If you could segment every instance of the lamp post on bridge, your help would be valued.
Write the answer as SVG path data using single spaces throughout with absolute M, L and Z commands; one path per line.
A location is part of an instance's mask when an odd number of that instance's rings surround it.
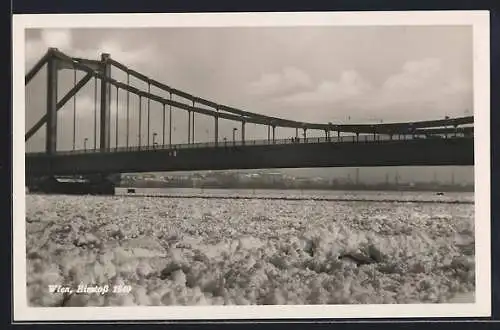
M 238 129 L 237 128 L 233 128 L 232 133 L 233 133 L 232 138 L 233 136 L 233 145 L 235 145 L 235 134 Z
M 245 122 L 246 121 L 242 120 L 241 125 L 241 141 L 244 146 L 245 143 Z
M 444 119 L 447 120 L 448 120 L 451 118 L 447 115 L 445 115 Z M 445 129 L 445 138 L 448 138 L 448 133 Z M 448 127 L 448 125 L 446 125 L 445 128 L 446 130 Z

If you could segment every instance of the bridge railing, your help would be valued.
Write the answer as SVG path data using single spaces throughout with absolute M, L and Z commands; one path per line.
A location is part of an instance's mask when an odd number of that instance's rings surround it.
M 441 135 L 426 136 L 424 135 L 396 135 L 392 136 L 386 135 L 361 134 L 358 136 L 354 135 L 346 136 L 315 137 L 301 138 L 292 137 L 284 139 L 278 139 L 242 140 L 210 142 L 202 142 L 186 144 L 171 144 L 162 145 L 158 144 L 146 146 L 131 146 L 117 147 L 106 149 L 86 149 L 63 151 L 57 152 L 58 155 L 68 155 L 92 153 L 127 152 L 165 150 L 171 150 L 173 151 L 186 149 L 209 148 L 219 148 L 241 146 L 278 145 L 301 144 L 336 143 L 362 143 L 382 141 L 390 141 L 424 139 L 441 139 L 464 138 L 465 134 Z M 46 155 L 46 152 L 34 152 L 29 155 Z

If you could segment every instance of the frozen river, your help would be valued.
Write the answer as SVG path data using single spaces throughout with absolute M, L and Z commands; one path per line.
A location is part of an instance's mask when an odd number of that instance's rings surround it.
M 435 193 L 397 192 L 280 191 L 265 190 L 137 189 L 134 197 L 126 195 L 127 189 L 117 189 L 117 196 L 72 196 L 28 195 L 26 220 L 27 238 L 27 279 L 29 302 L 37 306 L 59 306 L 241 304 L 332 304 L 446 302 L 459 294 L 461 302 L 469 302 L 475 289 L 474 232 L 474 196 L 470 193 L 446 193 L 439 197 Z M 58 284 L 76 289 L 80 283 L 91 285 L 130 287 L 129 293 L 79 294 L 48 293 L 48 286 Z M 379 256 L 366 265 L 352 259 L 339 256 Z M 175 196 L 176 198 L 149 197 L 152 195 Z

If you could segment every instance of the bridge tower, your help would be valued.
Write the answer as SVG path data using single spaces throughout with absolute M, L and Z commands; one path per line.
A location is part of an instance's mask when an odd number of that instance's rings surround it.
M 110 148 L 110 106 L 111 84 L 101 80 L 100 103 L 100 148 L 105 150 Z M 102 74 L 111 79 L 111 66 L 109 62 L 110 55 L 106 53 L 101 54 L 101 59 L 100 70 Z
M 59 58 L 52 55 L 58 51 L 57 48 L 50 48 L 47 54 L 46 64 L 47 66 L 47 90 L 46 121 L 46 137 L 45 150 L 47 154 L 54 154 L 57 150 L 57 112 L 69 98 L 70 98 L 90 79 L 83 79 L 81 86 L 75 86 L 75 90 L 70 92 L 58 103 L 58 78 L 60 69 L 67 69 L 67 63 L 62 63 Z M 101 149 L 109 149 L 110 145 L 110 105 L 111 85 L 101 80 L 100 103 L 100 143 L 99 145 Z M 100 67 L 94 69 L 107 77 L 111 78 L 111 66 L 108 61 L 111 55 L 105 53 L 101 55 Z M 33 134 L 27 133 L 31 136 Z
M 28 73 L 25 78 L 26 86 L 45 64 L 47 69 L 46 88 L 46 114 L 25 134 L 25 141 L 29 140 L 45 123 L 46 125 L 45 152 L 48 156 L 53 156 L 57 153 L 58 127 L 58 111 L 72 98 L 76 95 L 79 90 L 97 74 L 111 78 L 110 54 L 101 54 L 101 60 L 81 60 L 87 67 L 95 72 L 90 72 L 77 83 L 76 78 L 76 70 L 80 70 L 78 62 L 65 56 L 56 48 L 49 48 L 47 52 Z M 111 139 L 110 130 L 111 84 L 101 79 L 101 92 L 96 97 L 100 97 L 100 134 L 99 149 L 104 150 L 109 149 Z M 102 173 L 98 175 L 86 178 L 91 183 L 91 187 L 80 187 L 73 183 L 70 189 L 74 193 L 89 191 L 100 193 L 110 193 L 120 180 L 119 175 L 114 173 Z M 42 177 L 27 177 L 26 181 L 30 189 L 36 186 L 39 191 L 48 192 L 65 192 L 65 188 L 52 174 Z M 58 93 L 59 71 L 66 69 L 75 70 L 75 85 L 60 99 Z M 75 176 L 80 177 L 76 172 Z
M 47 119 L 46 130 L 46 153 L 50 155 L 55 154 L 57 150 L 57 103 L 58 97 L 57 93 L 58 87 L 58 65 L 57 60 L 54 56 L 49 56 L 47 62 L 47 104 L 46 115 Z M 51 48 L 49 51 L 49 55 L 57 49 Z

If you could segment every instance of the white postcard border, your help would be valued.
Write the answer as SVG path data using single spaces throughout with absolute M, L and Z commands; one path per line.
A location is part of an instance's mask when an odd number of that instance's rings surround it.
M 13 295 L 14 321 L 122 320 L 266 319 L 333 318 L 473 317 L 491 316 L 490 205 L 490 100 L 489 11 L 441 11 L 423 12 L 320 12 L 298 13 L 225 13 L 203 14 L 101 14 L 13 15 L 13 218 Z M 474 64 L 475 170 L 476 302 L 471 304 L 329 305 L 253 306 L 153 307 L 126 307 L 36 308 L 27 306 L 25 232 L 25 166 L 24 162 L 25 146 L 24 138 L 25 126 L 25 88 L 24 84 L 25 60 L 25 28 L 85 28 L 124 27 L 130 28 L 155 27 L 289 26 L 319 26 L 323 25 L 349 26 L 460 25 L 473 25 Z

